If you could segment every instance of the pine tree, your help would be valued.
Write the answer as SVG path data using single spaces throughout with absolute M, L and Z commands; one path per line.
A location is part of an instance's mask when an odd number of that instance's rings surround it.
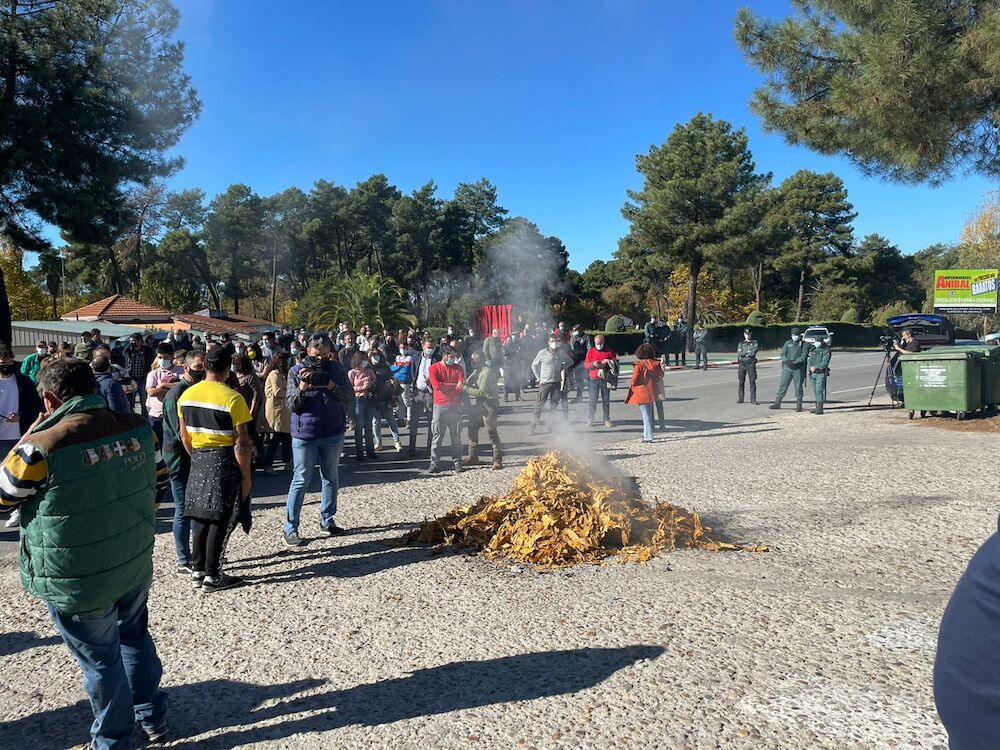
M 750 105 L 768 130 L 782 133 L 791 144 L 803 144 L 823 154 L 845 154 L 867 172 L 906 182 L 939 182 L 957 170 L 975 170 L 991 178 L 1000 174 L 1000 140 L 997 136 L 1000 89 L 1000 10 L 996 3 L 954 0 L 792 0 L 798 14 L 779 22 L 762 19 L 745 7 L 737 15 L 735 33 L 738 44 L 750 62 L 768 78 L 766 84 L 755 92 Z
M 692 322 L 697 316 L 697 281 L 706 262 L 723 261 L 735 252 L 760 220 L 761 203 L 757 197 L 770 181 L 770 175 L 757 174 L 744 129 L 734 130 L 728 122 L 699 113 L 688 123 L 676 126 L 662 146 L 652 146 L 647 154 L 637 156 L 637 168 L 644 178 L 643 189 L 630 192 L 622 213 L 631 225 L 630 234 L 620 242 L 617 258 L 644 264 L 652 283 L 679 262 L 685 264 L 690 273 L 686 306 L 687 319 Z M 688 327 L 688 346 L 693 344 L 693 326 Z

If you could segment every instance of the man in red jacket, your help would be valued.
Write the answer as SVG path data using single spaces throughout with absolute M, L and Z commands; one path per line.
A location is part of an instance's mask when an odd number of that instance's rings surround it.
M 454 469 L 456 473 L 460 472 L 463 449 L 461 439 L 461 400 L 464 378 L 464 372 L 459 363 L 460 356 L 455 348 L 449 345 L 442 348 L 442 360 L 430 365 L 427 379 L 433 393 L 433 405 L 431 429 L 432 440 L 428 473 L 432 474 L 441 471 L 440 460 L 445 431 L 449 430 Z
M 609 381 L 617 377 L 618 369 L 618 360 L 616 352 L 611 348 L 607 346 L 603 335 L 598 334 L 594 339 L 594 346 L 587 350 L 584 366 L 588 376 L 589 403 L 588 426 L 594 426 L 598 397 L 602 399 L 603 419 L 605 427 L 612 427 L 614 423 L 610 419 L 610 404 Z

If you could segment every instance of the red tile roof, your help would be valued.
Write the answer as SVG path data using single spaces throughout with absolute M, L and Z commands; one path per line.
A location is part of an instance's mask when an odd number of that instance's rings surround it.
M 68 313 L 62 316 L 62 320 L 140 320 L 145 318 L 170 319 L 171 315 L 168 311 L 124 297 L 120 294 L 116 294 Z
M 274 324 L 266 321 L 261 321 L 257 323 L 241 322 L 254 319 L 241 318 L 243 316 L 229 316 L 225 318 L 210 317 L 195 314 L 173 315 L 175 321 L 182 322 L 200 331 L 213 334 L 232 333 L 241 333 L 252 334 L 257 332 L 263 327 L 274 327 Z

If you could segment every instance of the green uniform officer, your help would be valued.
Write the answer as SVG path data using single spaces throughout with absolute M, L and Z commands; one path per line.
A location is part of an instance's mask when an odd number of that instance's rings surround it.
M 831 349 L 824 338 L 814 343 L 814 350 L 809 354 L 808 363 L 808 371 L 812 380 L 815 399 L 815 406 L 811 413 L 822 415 L 826 389 L 826 383 L 829 372 L 829 366 L 831 358 Z
M 780 409 L 782 400 L 786 393 L 790 384 L 794 382 L 796 399 L 796 411 L 801 412 L 804 393 L 805 370 L 810 348 L 802 339 L 800 329 L 796 327 L 791 330 L 791 339 L 784 344 L 781 353 L 782 369 L 778 389 L 774 403 L 769 406 L 770 409 Z
M 753 339 L 751 328 L 745 328 L 744 333 L 744 341 L 740 342 L 737 349 L 738 371 L 738 403 L 744 403 L 745 386 L 746 380 L 749 379 L 750 387 L 750 399 L 753 405 L 757 405 L 757 357 L 759 349 L 759 343 Z

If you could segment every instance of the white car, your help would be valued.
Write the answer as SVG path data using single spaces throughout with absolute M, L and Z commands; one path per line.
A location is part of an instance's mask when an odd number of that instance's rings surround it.
M 816 341 L 825 340 L 828 346 L 832 344 L 832 334 L 826 327 L 820 326 L 810 326 L 805 331 L 803 335 L 803 340 L 808 343 L 811 343 Z

